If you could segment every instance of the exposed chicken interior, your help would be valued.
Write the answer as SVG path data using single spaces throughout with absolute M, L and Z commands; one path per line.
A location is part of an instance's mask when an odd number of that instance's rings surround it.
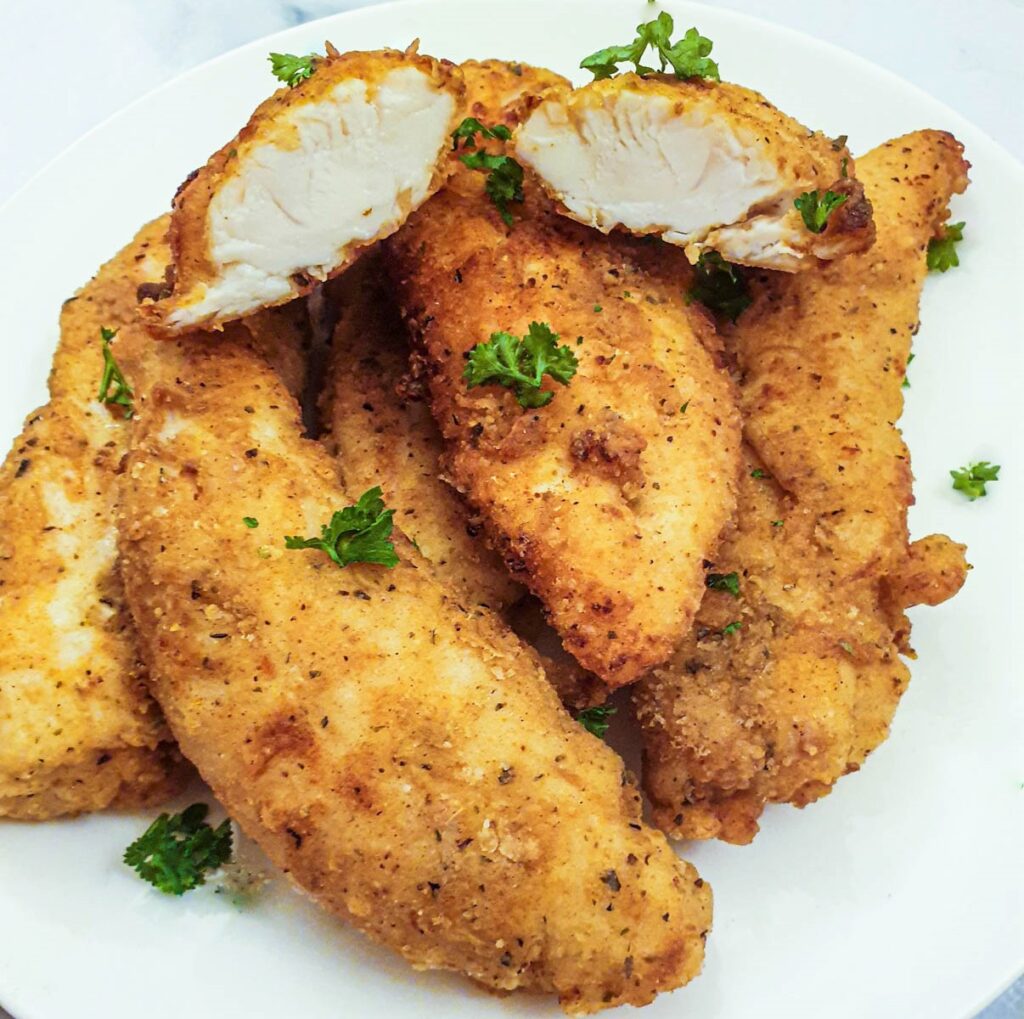
M 607 233 L 618 226 L 636 234 L 654 234 L 684 249 L 693 262 L 705 250 L 714 249 L 729 261 L 789 272 L 871 246 L 873 229 L 870 207 L 853 175 L 853 164 L 845 147 L 785 116 L 758 93 L 730 83 L 626 74 L 577 89 L 554 92 L 541 102 L 517 133 L 515 144 L 518 161 L 531 168 L 569 217 Z M 808 229 L 793 202 L 803 193 L 831 190 L 845 197 L 820 234 Z
M 443 181 L 448 138 L 459 118 L 462 93 L 461 75 L 452 65 L 410 52 L 385 51 L 339 55 L 333 50 L 315 62 L 312 76 L 295 87 L 283 89 L 257 108 L 246 127 L 183 185 L 175 199 L 171 236 L 174 258 L 171 292 L 153 311 L 167 331 L 177 332 L 200 325 L 214 325 L 293 298 L 344 268 L 364 246 L 393 232 Z

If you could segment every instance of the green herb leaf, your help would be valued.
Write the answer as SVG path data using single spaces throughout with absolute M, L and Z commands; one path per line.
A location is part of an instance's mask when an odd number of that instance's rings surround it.
M 929 241 L 927 252 L 927 269 L 934 271 L 944 272 L 953 267 L 959 266 L 959 259 L 955 244 L 963 239 L 963 230 L 966 223 L 962 221 L 954 224 L 947 224 L 939 237 L 933 238 Z
M 839 645 L 842 650 L 849 655 L 853 655 L 853 647 L 851 643 L 844 640 L 839 641 Z
M 710 589 L 726 591 L 734 597 L 739 597 L 740 592 L 739 581 L 737 572 L 732 572 L 727 574 L 710 573 L 706 575 L 706 587 Z
M 584 709 L 576 716 L 576 720 L 580 723 L 591 733 L 599 738 L 604 738 L 610 725 L 609 718 L 617 712 L 617 708 L 607 705 L 599 705 Z
M 553 391 L 540 389 L 544 374 L 563 385 L 567 384 L 576 372 L 578 363 L 574 352 L 567 346 L 557 344 L 559 337 L 546 323 L 531 322 L 527 335 L 519 339 L 506 332 L 494 332 L 486 343 L 480 343 L 473 347 L 463 373 L 468 388 L 497 383 L 514 390 L 519 405 L 534 408 L 545 406 L 553 397 Z
M 828 190 L 822 196 L 816 188 L 814 191 L 804 193 L 794 200 L 794 205 L 801 214 L 805 226 L 813 233 L 822 233 L 832 212 L 847 201 L 848 196 Z
M 453 142 L 453 150 L 457 150 L 462 142 L 463 148 L 468 150 L 476 148 L 476 138 L 478 134 L 487 139 L 499 139 L 507 142 L 511 137 L 511 131 L 506 125 L 497 125 L 492 128 L 488 128 L 477 119 L 472 117 L 466 117 L 451 134 Z
M 728 636 L 740 630 L 743 625 L 738 621 L 733 621 L 723 628 L 721 632 L 722 636 Z
M 161 814 L 140 837 L 126 849 L 123 858 L 124 863 L 136 870 L 139 876 L 167 894 L 178 895 L 205 883 L 206 872 L 216 870 L 231 858 L 232 850 L 232 835 L 230 821 L 226 819 L 216 829 L 204 822 L 209 809 L 204 803 L 195 803 L 177 815 Z
M 311 77 L 315 70 L 315 63 L 318 54 L 309 54 L 302 56 L 291 54 L 271 52 L 268 57 L 272 66 L 272 72 L 276 78 L 292 87 Z
M 505 155 L 492 155 L 482 151 L 461 154 L 459 158 L 469 169 L 480 170 L 488 174 L 484 189 L 506 224 L 511 227 L 514 220 L 507 206 L 511 202 L 522 202 L 524 197 L 522 187 L 524 174 L 522 166 L 512 157 Z
M 257 519 L 253 517 L 246 516 L 242 518 L 243 522 L 247 528 L 253 529 L 258 527 L 259 523 Z
M 771 522 L 771 526 L 775 528 L 782 527 L 784 522 L 783 520 L 779 519 L 780 520 L 775 520 Z
M 998 480 L 1001 467 L 985 461 L 970 464 L 957 470 L 951 470 L 950 474 L 953 480 L 952 486 L 954 490 L 960 491 L 971 501 L 987 495 L 986 483 Z
M 97 397 L 98 401 L 105 404 L 114 404 L 124 408 L 124 417 L 129 420 L 133 415 L 133 393 L 112 354 L 110 345 L 117 332 L 106 327 L 100 327 L 102 343 L 103 369 Z
M 757 479 L 762 479 L 766 477 L 766 472 L 760 468 L 756 468 L 750 472 L 750 477 Z
M 687 304 L 698 301 L 710 310 L 735 322 L 743 311 L 752 303 L 745 277 L 739 268 L 723 259 L 717 251 L 701 252 L 694 269 L 694 283 L 684 296 Z
M 385 510 L 381 487 L 375 487 L 364 492 L 355 505 L 333 513 L 330 523 L 321 527 L 321 538 L 285 537 L 285 548 L 290 549 L 318 549 L 324 551 L 340 568 L 356 563 L 373 563 L 392 568 L 400 562 L 391 539 L 394 510 Z
M 901 385 L 903 389 L 910 388 L 910 384 L 907 372 L 905 372 L 905 375 Z M 906 366 L 908 371 L 911 363 L 916 356 L 911 352 L 908 356 Z
M 641 60 L 648 49 L 653 49 L 658 57 L 661 73 L 670 66 L 678 78 L 705 78 L 720 80 L 718 64 L 709 58 L 714 44 L 692 27 L 675 44 L 671 40 L 675 22 L 668 13 L 662 12 L 657 19 L 637 26 L 637 37 L 627 45 L 606 47 L 586 57 L 580 64 L 581 68 L 591 71 L 596 79 L 610 78 L 619 72 L 618 64 L 633 63 L 638 74 L 656 73 L 655 69 L 641 64 Z

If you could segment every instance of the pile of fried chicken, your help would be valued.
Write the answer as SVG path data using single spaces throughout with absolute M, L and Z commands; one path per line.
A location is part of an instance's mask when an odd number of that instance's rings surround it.
M 170 214 L 148 225 L 64 305 L 46 405 L 28 417 L 0 476 L 0 816 L 26 821 L 163 803 L 197 770 L 237 824 L 316 901 L 418 967 L 457 970 L 490 989 L 551 992 L 570 1014 L 647 1002 L 697 975 L 711 924 L 711 891 L 668 839 L 752 840 L 767 803 L 810 804 L 882 742 L 908 678 L 909 606 L 947 600 L 965 579 L 964 548 L 939 534 L 910 542 L 911 464 L 896 424 L 930 242 L 968 182 L 961 144 L 944 131 L 919 130 L 853 159 L 844 142 L 811 132 L 752 91 L 709 75 L 605 72 L 583 88 L 525 63 L 437 61 L 415 50 L 340 54 L 329 46 L 177 191 Z M 639 789 L 616 753 L 574 717 L 625 686 L 644 742 L 643 781 L 653 821 L 644 821 Z M 301 538 L 370 503 L 377 552 L 346 562 Z M 504 352 L 510 383 L 479 367 L 487 344 Z M 562 646 L 542 654 L 532 645 L 549 625 Z

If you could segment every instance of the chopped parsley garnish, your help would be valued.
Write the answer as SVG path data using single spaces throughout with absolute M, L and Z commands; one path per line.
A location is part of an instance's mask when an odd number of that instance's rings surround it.
M 690 401 L 689 399 L 680 406 L 680 414 L 685 414 L 687 411 Z
M 242 518 L 244 525 L 248 528 L 253 529 L 259 527 L 259 522 L 256 518 L 247 516 Z
M 700 254 L 694 269 L 694 283 L 686 293 L 685 298 L 687 305 L 696 300 L 712 311 L 735 322 L 743 311 L 752 303 L 745 278 L 739 268 L 725 260 L 718 252 L 708 251 Z
M 546 323 L 531 322 L 527 335 L 520 339 L 506 332 L 494 332 L 486 343 L 480 343 L 473 347 L 463 373 L 468 388 L 489 384 L 499 384 L 512 389 L 520 406 L 531 408 L 544 407 L 553 397 L 553 391 L 540 389 L 544 374 L 563 385 L 567 384 L 576 372 L 578 361 L 570 347 L 556 344 L 559 338 Z
M 733 621 L 723 628 L 721 632 L 722 636 L 727 636 L 732 634 L 741 629 L 742 625 L 739 621 Z
M 496 155 L 479 150 L 463 152 L 458 158 L 467 168 L 487 173 L 485 191 L 508 227 L 513 224 L 513 217 L 507 206 L 511 202 L 522 202 L 524 198 L 522 187 L 524 175 L 522 166 L 512 157 L 505 155 Z M 475 118 L 465 118 L 452 134 L 453 149 L 458 150 L 461 142 L 464 150 L 476 150 L 477 135 L 490 139 L 508 140 L 511 136 L 510 129 L 503 125 L 488 128 Z
M 955 244 L 963 239 L 963 230 L 966 222 L 962 222 L 946 225 L 941 235 L 930 240 L 928 244 L 927 255 L 927 269 L 934 271 L 944 272 L 953 267 L 959 266 L 959 259 Z
M 194 803 L 178 815 L 161 814 L 140 837 L 126 849 L 123 858 L 124 863 L 136 870 L 139 876 L 167 894 L 178 895 L 206 883 L 206 872 L 216 870 L 232 857 L 232 836 L 230 820 L 226 819 L 215 829 L 205 822 L 209 807 L 203 803 Z
M 463 149 L 471 150 L 476 148 L 476 137 L 479 133 L 484 139 L 499 139 L 505 142 L 511 138 L 511 131 L 506 125 L 497 125 L 492 128 L 487 127 L 475 118 L 467 117 L 460 123 L 451 136 L 453 140 L 453 149 L 458 150 L 461 141 Z
M 817 234 L 823 231 L 832 212 L 847 201 L 848 196 L 828 190 L 822 196 L 817 188 L 813 191 L 804 193 L 794 200 L 794 205 L 800 213 L 807 229 L 813 233 Z
M 780 519 L 779 520 L 775 520 L 771 522 L 771 526 L 777 528 L 783 526 L 784 521 Z
M 110 349 L 111 341 L 118 332 L 101 326 L 102 352 L 104 365 L 97 398 L 100 403 L 120 405 L 124 410 L 124 417 L 129 420 L 133 415 L 133 392 L 116 362 Z
M 838 642 L 840 647 L 846 654 L 852 655 L 854 650 L 852 645 L 849 641 L 842 640 Z
M 718 64 L 709 58 L 713 45 L 711 40 L 701 35 L 693 26 L 675 44 L 671 40 L 675 22 L 668 13 L 662 12 L 657 19 L 637 26 L 637 37 L 628 45 L 607 47 L 588 56 L 581 62 L 580 67 L 591 72 L 596 79 L 610 78 L 618 72 L 620 63 L 632 63 L 640 75 L 658 73 L 655 69 L 640 63 L 649 47 L 655 51 L 663 74 L 669 65 L 678 78 L 705 78 L 720 80 Z
M 285 548 L 290 549 L 318 549 L 324 551 L 340 568 L 356 563 L 373 563 L 392 568 L 399 562 L 391 537 L 395 510 L 385 510 L 380 486 L 365 491 L 355 505 L 333 513 L 330 523 L 321 527 L 321 538 L 285 537 Z
M 750 477 L 756 479 L 762 479 L 766 477 L 766 472 L 760 468 L 756 468 L 750 472 Z
M 711 589 L 725 591 L 735 597 L 739 597 L 740 589 L 737 571 L 726 574 L 710 573 L 706 575 L 706 588 Z
M 971 501 L 987 495 L 986 483 L 995 481 L 999 479 L 1000 466 L 985 461 L 970 464 L 957 470 L 951 470 L 950 474 L 953 480 L 952 485 L 953 489 L 961 492 Z
M 272 72 L 276 78 L 292 87 L 311 77 L 315 69 L 316 54 L 309 54 L 302 56 L 291 54 L 271 52 L 268 57 L 272 66 Z
M 902 384 L 902 388 L 910 388 L 910 383 L 906 370 Z M 911 363 L 915 357 L 914 353 L 909 353 L 907 360 L 906 367 L 908 372 Z
M 610 725 L 610 717 L 618 712 L 616 707 L 607 705 L 600 705 L 582 709 L 575 719 L 588 731 L 599 738 L 604 738 Z

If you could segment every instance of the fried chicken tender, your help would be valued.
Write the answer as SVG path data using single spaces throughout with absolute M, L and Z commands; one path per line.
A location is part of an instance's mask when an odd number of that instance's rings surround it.
M 150 311 L 154 321 L 170 332 L 221 324 L 264 307 L 283 304 L 345 268 L 363 248 L 393 231 L 444 182 L 449 135 L 460 119 L 463 88 L 460 75 L 451 63 L 416 54 L 415 50 L 338 53 L 329 43 L 326 56 L 316 58 L 311 76 L 292 87 L 283 87 L 256 109 L 246 126 L 183 184 L 176 195 L 170 235 L 174 261 L 167 280 L 169 291 Z
M 684 247 L 691 262 L 703 252 L 716 251 L 731 262 L 792 272 L 816 266 L 818 259 L 832 259 L 869 248 L 875 236 L 871 210 L 845 145 L 811 131 L 770 104 L 762 95 L 732 83 L 631 73 L 593 82 L 581 88 L 552 90 L 519 128 L 514 143 L 518 160 L 533 170 L 567 216 L 605 232 L 621 227 L 635 234 L 656 234 L 669 243 Z M 802 193 L 831 191 L 845 198 L 819 234 L 810 231 L 793 203 Z
M 96 402 L 104 363 L 100 327 L 118 331 L 111 346 L 115 356 L 153 340 L 137 318 L 137 292 L 159 281 L 170 256 L 165 240 L 169 216 L 148 225 L 62 308 L 60 341 L 49 380 L 50 403 L 29 416 L 0 473 L 0 521 L 4 537 L 0 564 L 0 816 L 37 820 L 113 807 L 125 809 L 157 803 L 175 793 L 188 773 L 157 707 L 146 692 L 136 634 L 125 603 L 116 548 L 116 477 L 127 448 L 128 423 L 121 408 Z M 271 357 L 296 391 L 303 385 L 301 309 L 278 309 L 250 319 L 244 328 Z
M 859 172 L 874 206 L 879 240 L 870 252 L 795 278 L 764 274 L 755 282 L 756 299 L 728 337 L 739 364 L 747 441 L 737 517 L 711 567 L 716 574 L 737 573 L 740 596 L 709 589 L 691 633 L 668 666 L 656 670 L 636 691 L 636 708 L 644 730 L 644 780 L 658 825 L 675 837 L 750 842 L 766 802 L 788 802 L 802 806 L 829 792 L 836 779 L 855 770 L 884 738 L 910 674 L 898 655 L 909 652 L 909 626 L 902 609 L 918 603 L 936 604 L 957 592 L 965 577 L 964 547 L 939 534 L 909 544 L 905 511 L 912 500 L 909 456 L 895 423 L 902 410 L 902 386 L 926 268 L 926 245 L 944 221 L 951 196 L 964 190 L 967 181 L 961 146 L 948 134 L 927 130 L 888 142 L 859 160 Z
M 671 247 L 619 237 L 603 237 L 558 215 L 541 191 L 527 182 L 525 203 L 513 205 L 515 223 L 508 229 L 484 191 L 483 175 L 462 166 L 440 193 L 387 244 L 392 272 L 427 374 L 435 417 L 446 440 L 451 478 L 477 511 L 513 573 L 541 599 L 568 652 L 610 687 L 626 684 L 668 657 L 699 604 L 704 585 L 703 566 L 734 506 L 740 427 L 732 384 L 717 362 L 713 334 L 702 315 L 684 304 L 686 258 Z M 468 390 L 463 374 L 467 353 L 497 330 L 523 336 L 532 322 L 546 323 L 579 358 L 575 377 L 539 410 L 522 408 L 511 390 L 494 384 Z M 501 107 L 493 77 L 479 89 L 467 70 L 470 111 L 486 123 L 516 124 L 523 104 Z
M 698 973 L 710 917 L 710 890 L 656 832 L 641 823 L 639 798 L 615 754 L 566 715 L 531 652 L 485 609 L 467 610 L 448 594 L 410 542 L 396 532 L 397 567 L 358 563 L 341 570 L 320 550 L 285 550 L 284 535 L 313 533 L 350 499 L 337 486 L 334 462 L 320 444 L 302 439 L 298 410 L 260 358 L 231 342 L 196 338 L 151 345 L 133 370 L 141 401 L 125 473 L 121 537 L 128 599 L 143 638 L 151 685 L 182 748 L 231 814 L 281 868 L 321 904 L 419 967 L 456 970 L 493 989 L 555 992 L 567 1012 L 584 1013 L 623 1003 L 642 1004 Z M 256 517 L 258 529 L 245 528 L 242 516 Z
M 498 611 L 524 595 L 523 588 L 512 579 L 498 555 L 486 545 L 480 524 L 472 520 L 458 492 L 445 480 L 440 462 L 444 443 L 422 393 L 422 383 L 409 378 L 409 347 L 406 331 L 386 285 L 386 274 L 378 253 L 371 253 L 331 284 L 339 314 L 320 402 L 324 444 L 337 457 L 345 488 L 356 494 L 375 486 L 381 486 L 387 506 L 396 510 L 397 523 L 432 564 L 441 580 L 465 596 L 468 605 L 484 604 Z

